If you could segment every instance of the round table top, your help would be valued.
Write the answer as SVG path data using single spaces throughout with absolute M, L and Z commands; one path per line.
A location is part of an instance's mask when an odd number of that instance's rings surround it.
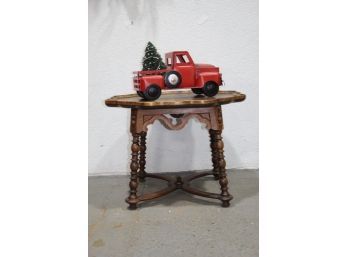
M 191 90 L 187 90 L 175 91 L 174 90 L 163 92 L 160 98 L 154 101 L 146 101 L 141 98 L 136 94 L 131 94 L 114 96 L 106 100 L 105 99 L 105 104 L 110 107 L 114 107 L 137 108 L 141 109 L 156 108 L 178 108 L 183 107 L 187 108 L 194 107 L 206 107 L 226 104 L 236 102 L 240 102 L 245 100 L 246 95 L 235 91 L 220 91 L 216 96 L 212 97 L 208 97 L 201 95 L 196 95 L 191 92 Z

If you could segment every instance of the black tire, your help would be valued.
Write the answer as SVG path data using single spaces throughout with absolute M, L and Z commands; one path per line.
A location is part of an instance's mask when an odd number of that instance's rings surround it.
M 170 72 L 166 72 L 164 76 L 164 80 L 166 87 L 171 88 L 171 89 L 179 87 L 180 83 L 181 85 L 182 78 L 180 74 L 176 71 L 168 71 Z
M 143 99 L 144 97 L 144 93 L 140 91 L 137 91 L 138 96 L 142 97 Z
M 195 94 L 199 95 L 204 94 L 203 89 L 201 88 L 191 88 L 192 92 Z
M 215 96 L 219 91 L 219 87 L 215 82 L 211 81 L 208 82 L 207 81 L 203 88 L 203 91 L 206 96 L 211 97 Z
M 159 98 L 161 94 L 161 89 L 158 85 L 154 84 L 153 84 L 146 88 L 146 89 L 143 94 L 144 94 L 144 99 L 150 101 L 151 101 L 155 100 Z

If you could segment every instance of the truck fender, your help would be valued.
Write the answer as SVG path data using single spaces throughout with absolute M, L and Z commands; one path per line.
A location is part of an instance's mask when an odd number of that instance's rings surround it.
M 216 84 L 220 86 L 221 85 L 220 76 L 219 78 L 219 73 L 213 72 L 203 72 L 198 75 L 196 86 L 198 87 L 202 87 L 204 86 L 206 82 L 211 81 L 215 82 Z
M 145 76 L 141 78 L 142 82 L 140 86 L 140 91 L 144 92 L 148 86 L 153 85 L 151 84 L 155 84 L 158 85 L 162 90 L 164 87 L 164 80 L 162 75 L 153 75 L 149 76 Z

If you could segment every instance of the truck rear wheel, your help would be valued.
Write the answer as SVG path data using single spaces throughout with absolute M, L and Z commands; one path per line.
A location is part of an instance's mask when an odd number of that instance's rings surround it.
M 177 88 L 181 83 L 182 78 L 181 77 L 180 73 L 179 73 L 176 71 L 168 71 L 170 72 L 166 72 L 164 76 L 164 79 L 166 87 L 173 89 L 173 88 Z
M 191 88 L 192 92 L 195 94 L 199 95 L 204 94 L 203 89 L 201 88 Z
M 211 81 L 208 82 L 204 85 L 203 90 L 204 94 L 209 97 L 215 96 L 219 91 L 219 87 L 215 82 Z
M 143 94 L 144 94 L 144 99 L 150 101 L 155 100 L 159 98 L 161 94 L 161 89 L 158 85 L 154 84 L 153 84 L 146 88 L 146 89 Z

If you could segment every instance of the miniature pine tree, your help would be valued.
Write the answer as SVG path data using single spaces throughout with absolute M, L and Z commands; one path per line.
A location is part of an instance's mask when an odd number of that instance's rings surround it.
M 166 65 L 164 64 L 160 55 L 157 51 L 156 47 L 150 42 L 148 42 L 148 43 L 145 50 L 145 55 L 143 58 L 143 70 L 155 70 L 166 69 Z

